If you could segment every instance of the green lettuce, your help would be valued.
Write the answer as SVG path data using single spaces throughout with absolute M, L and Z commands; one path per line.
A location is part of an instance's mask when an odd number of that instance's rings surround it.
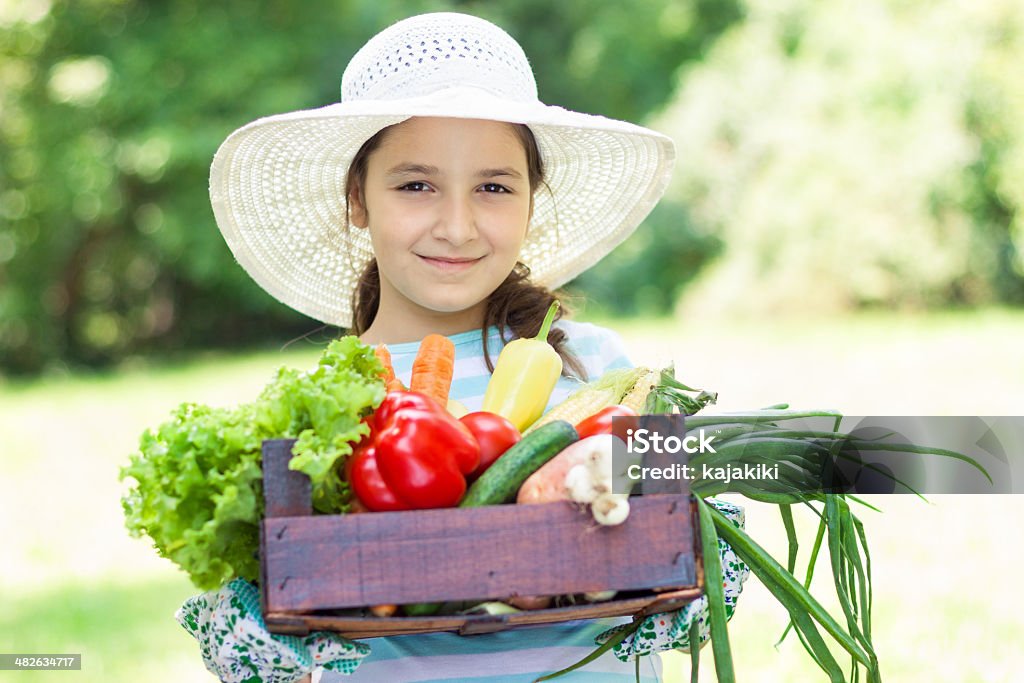
M 330 343 L 315 368 L 307 372 L 282 367 L 254 401 L 231 408 L 217 408 L 191 403 L 180 404 L 167 422 L 142 434 L 139 449 L 121 470 L 121 479 L 133 478 L 136 484 L 121 498 L 128 528 L 133 537 L 150 536 L 158 553 L 181 566 L 200 590 L 211 590 L 236 577 L 256 580 L 259 572 L 258 553 L 259 523 L 263 514 L 261 446 L 263 439 L 297 438 L 290 467 L 311 477 L 314 511 L 331 514 L 347 512 L 352 494 L 342 476 L 345 459 L 368 429 L 361 419 L 379 405 L 385 393 L 380 364 L 372 349 L 351 335 Z

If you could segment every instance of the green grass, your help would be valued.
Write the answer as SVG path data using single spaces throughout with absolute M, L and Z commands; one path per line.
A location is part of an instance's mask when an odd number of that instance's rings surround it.
M 787 402 L 796 407 L 833 407 L 851 415 L 954 414 L 994 415 L 1019 413 L 1024 401 L 1024 354 L 1020 351 L 1024 337 L 1024 311 L 990 309 L 974 312 L 923 314 L 870 313 L 854 317 L 750 320 L 726 324 L 716 321 L 667 319 L 631 322 L 619 327 L 640 360 L 675 360 L 678 377 L 692 385 L 719 391 L 721 409 L 740 409 Z
M 4 543 L 0 571 L 0 651 L 83 652 L 82 674 L 0 675 L 0 680 L 210 681 L 193 642 L 171 617 L 184 598 L 194 592 L 183 573 L 156 555 L 145 539 L 130 539 L 124 529 L 117 475 L 144 429 L 159 424 L 178 403 L 186 400 L 224 405 L 253 398 L 279 364 L 307 368 L 319 353 L 307 345 L 281 353 L 207 354 L 184 363 L 135 362 L 111 374 L 56 376 L 29 383 L 0 382 L 0 538 Z M 656 320 L 609 321 L 620 331 L 635 361 L 650 364 L 674 360 L 681 380 L 720 392 L 720 409 L 750 408 L 788 400 L 795 407 L 835 407 L 849 414 L 1019 414 L 1024 402 L 1024 312 L 993 310 L 970 313 L 915 315 L 876 314 L 836 319 L 731 322 Z M 875 637 L 884 676 L 891 681 L 1013 681 L 1021 661 L 1018 644 L 1024 640 L 1024 592 L 1012 576 L 1024 559 L 1015 524 L 1024 516 L 1022 497 L 947 496 L 928 505 L 912 498 L 892 497 L 876 500 L 884 515 L 862 511 L 873 553 L 876 580 Z M 814 681 L 822 679 L 792 636 L 776 651 L 772 646 L 785 625 L 785 614 L 754 580 L 748 583 L 730 628 L 740 681 Z M 752 535 L 779 557 L 785 557 L 785 539 L 776 509 L 745 502 Z M 666 681 L 684 681 L 689 660 L 673 655 L 666 657 Z M 702 681 L 714 681 L 710 651 L 702 659 Z M 835 591 L 816 579 L 814 593 L 827 596 Z M 822 565 L 821 581 L 831 576 Z
M 98 581 L 86 583 L 56 583 L 52 589 L 5 601 L 5 608 L 0 617 L 0 633 L 4 634 L 2 642 L 5 652 L 40 653 L 79 653 L 83 654 L 81 675 L 64 672 L 18 672 L 16 681 L 25 683 L 58 680 L 116 681 L 138 680 L 140 672 L 147 672 L 145 680 L 202 680 L 208 676 L 198 660 L 193 638 L 173 621 L 173 614 L 185 599 L 196 592 L 185 578 L 168 573 L 139 583 L 116 581 Z

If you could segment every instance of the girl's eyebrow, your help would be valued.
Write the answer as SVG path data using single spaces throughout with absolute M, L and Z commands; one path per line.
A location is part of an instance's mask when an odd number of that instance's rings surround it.
M 386 171 L 386 176 L 422 175 L 440 175 L 439 169 L 435 166 L 413 163 L 402 163 Z
M 506 167 L 502 168 L 485 169 L 478 172 L 476 175 L 481 178 L 488 178 L 500 176 L 509 176 L 517 179 L 522 177 L 518 171 L 510 167 Z
M 401 163 L 386 171 L 386 176 L 390 177 L 397 176 L 419 175 L 430 176 L 442 175 L 440 171 L 436 166 L 414 163 Z M 483 169 L 474 174 L 479 178 L 490 178 L 504 176 L 521 179 L 522 175 L 515 169 L 510 167 Z

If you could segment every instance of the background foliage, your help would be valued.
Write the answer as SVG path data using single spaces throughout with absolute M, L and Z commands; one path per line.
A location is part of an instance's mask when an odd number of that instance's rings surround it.
M 274 301 L 237 267 L 214 224 L 206 192 L 209 163 L 219 143 L 234 129 L 257 117 L 337 102 L 341 71 L 363 41 L 391 22 L 418 11 L 452 9 L 492 18 L 521 41 L 534 66 L 543 100 L 576 109 L 647 123 L 674 136 L 678 149 L 676 184 L 640 231 L 600 265 L 572 284 L 599 313 L 660 314 L 682 302 L 682 315 L 875 307 L 915 308 L 1024 303 L 1024 78 L 1024 7 L 1012 0 L 939 4 L 916 0 L 706 0 L 609 3 L 598 0 L 495 2 L 331 0 L 200 3 L 195 0 L 0 0 L 0 373 L 31 373 L 73 365 L 104 365 L 137 355 L 269 343 L 318 332 L 320 325 Z
M 658 119 L 685 151 L 676 179 L 675 197 L 692 209 L 696 223 L 720 237 L 725 246 L 722 256 L 687 293 L 688 313 L 842 309 L 869 306 L 908 308 L 1024 301 L 1024 213 L 1024 80 L 1012 65 L 1024 63 L 1024 6 L 1018 2 L 954 3 L 876 0 L 863 1 L 750 0 L 744 21 L 718 40 L 706 59 L 689 70 L 674 105 Z
M 492 18 L 520 40 L 535 64 L 542 98 L 577 109 L 637 120 L 668 101 L 679 65 L 697 58 L 739 12 L 734 2 L 646 3 L 633 7 L 593 0 L 553 4 L 539 0 L 512 3 L 337 0 L 202 3 L 194 1 L 37 0 L 4 4 L 0 21 L 0 108 L 0 213 L 4 221 L 0 242 L 0 370 L 31 373 L 57 361 L 99 365 L 137 352 L 178 350 L 206 346 L 242 346 L 265 339 L 280 340 L 315 329 L 317 324 L 281 305 L 255 286 L 233 260 L 213 221 L 206 192 L 209 164 L 218 145 L 232 130 L 260 116 L 337 102 L 343 67 L 362 43 L 389 23 L 423 10 L 458 9 Z

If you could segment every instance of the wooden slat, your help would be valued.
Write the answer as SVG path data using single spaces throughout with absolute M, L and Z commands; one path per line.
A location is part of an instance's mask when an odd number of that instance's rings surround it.
M 567 503 L 332 516 L 267 518 L 263 523 L 266 612 L 299 612 L 382 604 L 399 604 L 440 601 L 498 599 L 512 595 L 552 595 L 603 590 L 633 590 L 697 585 L 691 505 L 686 495 L 655 495 L 631 499 L 630 519 L 619 527 L 597 527 L 582 511 Z
M 382 618 L 320 615 L 300 615 L 270 612 L 265 615 L 267 626 L 273 632 L 300 635 L 322 630 L 337 632 L 345 637 L 362 639 L 398 635 L 444 631 L 456 631 L 464 634 L 488 632 L 519 626 L 619 616 L 644 615 L 678 609 L 701 595 L 702 589 L 696 587 L 665 594 L 557 608 L 521 612 L 507 615 L 502 619 L 481 615 L 457 615 L 426 617 L 404 617 Z
M 310 480 L 305 474 L 288 469 L 288 464 L 292 456 L 291 450 L 294 440 L 290 439 L 278 439 L 263 441 L 262 456 L 263 481 L 266 518 L 312 515 Z
M 682 439 L 685 435 L 685 416 L 676 414 L 654 414 L 652 415 L 642 415 L 637 418 L 638 428 L 647 430 L 651 433 L 663 436 L 674 435 Z M 641 480 L 638 491 L 644 495 L 657 494 L 688 494 L 690 489 L 688 480 L 684 478 L 652 479 Z M 690 457 L 685 453 L 671 453 L 655 452 L 653 449 L 643 455 L 642 462 L 644 467 L 663 469 L 670 469 L 677 465 L 686 465 Z

